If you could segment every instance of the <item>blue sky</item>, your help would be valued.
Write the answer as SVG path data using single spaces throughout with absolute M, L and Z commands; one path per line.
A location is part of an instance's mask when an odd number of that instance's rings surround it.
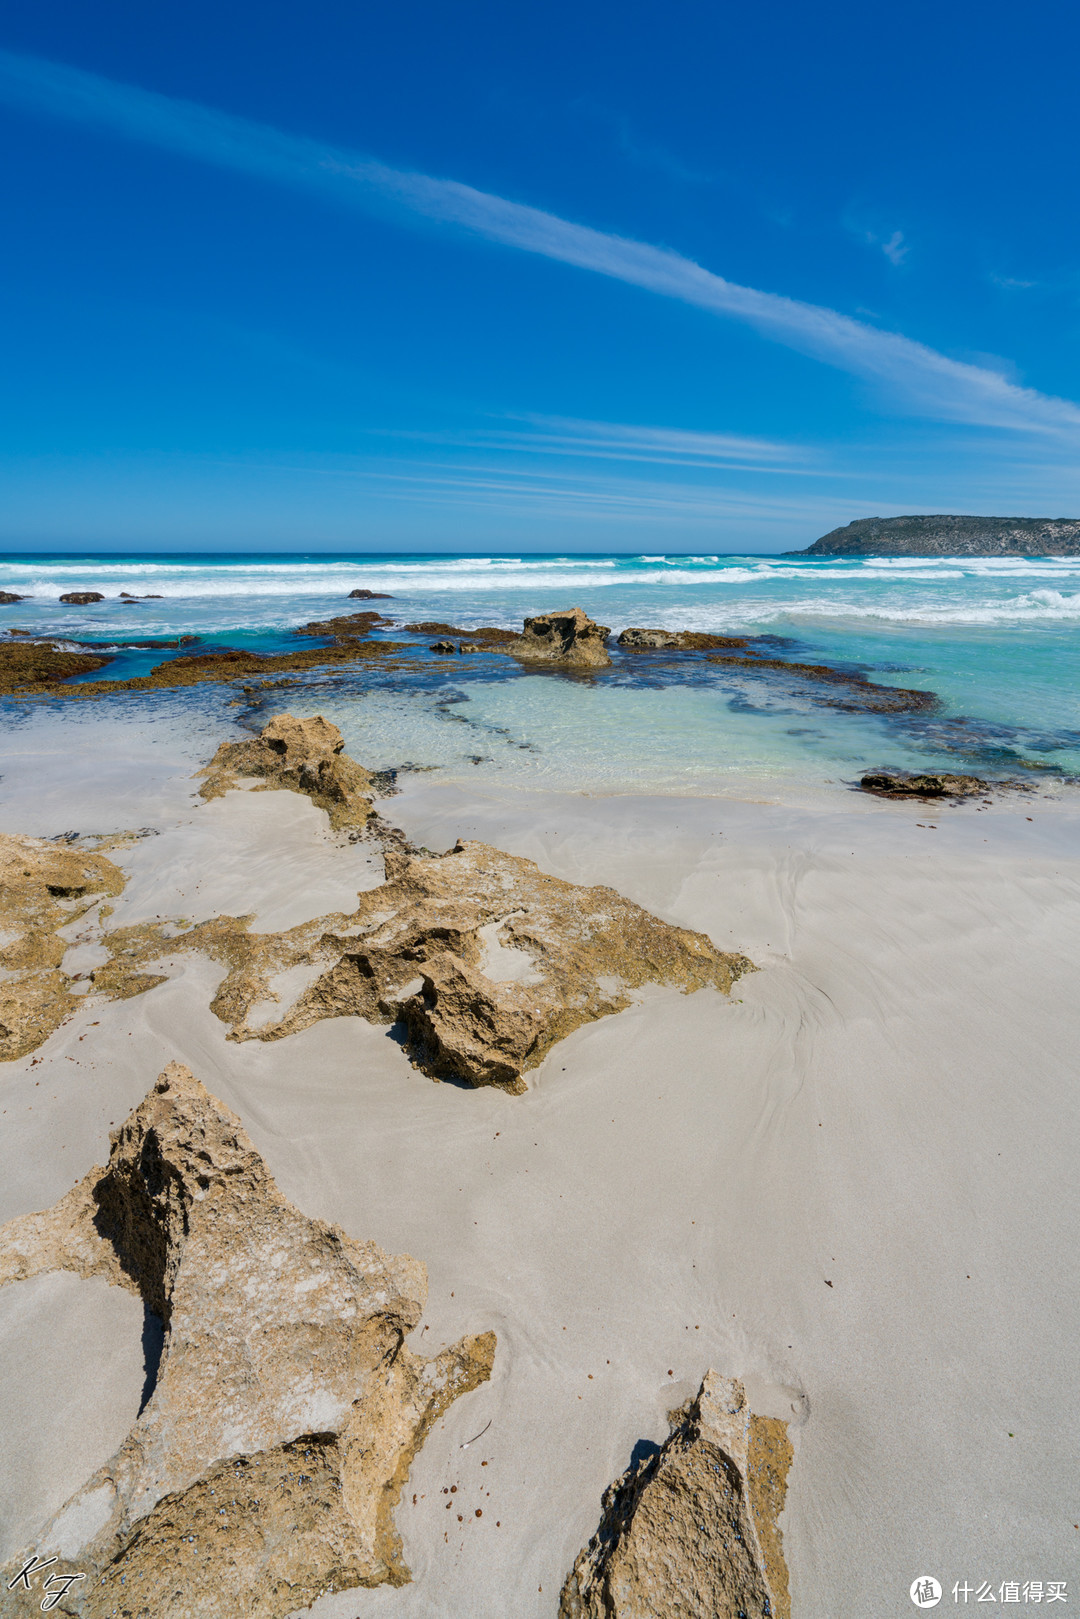
M 6 242 L 0 261 L 3 344 L 0 541 L 5 548 L 739 551 L 794 548 L 859 515 L 938 510 L 1041 515 L 1080 514 L 1080 259 L 1075 122 L 1076 11 L 1061 4 L 762 5 L 495 5 L 221 4 L 43 1 L 0 13 L 0 178 Z

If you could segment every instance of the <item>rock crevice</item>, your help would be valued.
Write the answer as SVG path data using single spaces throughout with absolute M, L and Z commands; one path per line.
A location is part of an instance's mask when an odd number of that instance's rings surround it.
M 57 1560 L 52 1572 L 86 1574 L 66 1599 L 63 1611 L 98 1619 L 118 1612 L 162 1619 L 279 1619 L 331 1591 L 410 1579 L 392 1517 L 413 1457 L 434 1421 L 455 1399 L 491 1376 L 495 1335 L 468 1337 L 429 1361 L 412 1353 L 403 1339 L 419 1322 L 427 1294 L 423 1264 L 354 1240 L 338 1227 L 305 1216 L 283 1197 L 236 1116 L 175 1062 L 115 1133 L 107 1167 L 94 1169 L 53 1208 L 0 1227 L 0 1285 L 58 1269 L 104 1277 L 138 1294 L 167 1327 L 155 1391 L 125 1441 L 47 1526 L 31 1551 Z M 2 1570 L 5 1589 L 29 1551 Z
M 631 1468 L 605 1492 L 601 1521 L 595 1536 L 577 1559 L 563 1589 L 559 1609 L 560 1619 L 657 1619 L 658 1615 L 677 1615 L 679 1619 L 790 1619 L 788 1580 L 777 1519 L 783 1507 L 792 1450 L 783 1422 L 752 1415 L 741 1383 L 709 1371 L 695 1399 L 671 1416 L 672 1430 L 661 1450 Z

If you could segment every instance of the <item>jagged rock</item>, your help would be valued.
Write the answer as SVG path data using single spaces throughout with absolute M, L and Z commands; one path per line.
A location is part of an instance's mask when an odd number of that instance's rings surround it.
M 5 941 L 0 949 L 0 1060 L 11 1060 L 31 1052 L 50 1035 L 80 1002 L 72 990 L 73 979 L 60 969 L 69 945 L 57 931 L 79 920 L 100 898 L 121 892 L 125 879 L 119 869 L 102 855 L 17 835 L 0 834 L 0 935 Z M 140 987 L 162 981 L 158 978 L 147 978 Z
M 58 597 L 61 603 L 77 605 L 84 605 L 99 602 L 105 599 L 102 593 L 94 591 L 75 591 L 62 594 Z
M 282 1038 L 328 1017 L 357 1015 L 375 1023 L 400 1023 L 409 1057 L 426 1074 L 525 1092 L 524 1073 L 541 1062 L 551 1046 L 581 1024 L 621 1011 L 646 982 L 669 984 L 687 993 L 708 986 L 724 992 L 753 965 L 741 955 L 717 951 L 706 936 L 662 922 L 607 887 L 583 888 L 545 874 L 532 862 L 476 842 L 461 842 L 445 856 L 419 856 L 401 842 L 384 842 L 387 883 L 360 894 L 355 912 L 322 917 L 277 934 L 248 932 L 250 918 L 221 917 L 181 933 L 150 923 L 106 935 L 113 960 L 92 975 L 104 990 L 165 955 L 200 949 L 228 968 L 211 1007 L 237 1040 Z M 293 985 L 291 1005 L 283 989 Z
M 633 651 L 660 649 L 692 650 L 735 649 L 747 647 L 751 644 L 751 637 L 725 636 L 688 631 L 670 631 L 659 629 L 628 627 L 617 638 L 617 645 Z
M 327 813 L 335 830 L 364 826 L 371 812 L 371 776 L 343 752 L 343 740 L 339 729 L 319 716 L 300 720 L 286 713 L 272 718 L 257 738 L 221 745 L 203 775 L 207 778 L 199 791 L 205 799 L 215 798 L 237 785 L 238 777 L 264 777 L 263 791 L 284 788 L 306 795 Z
M 604 1495 L 602 1519 L 596 1535 L 579 1556 L 562 1591 L 559 1619 L 767 1619 L 789 1619 L 788 1577 L 776 1520 L 783 1506 L 792 1451 L 783 1422 L 751 1415 L 741 1382 L 708 1372 L 695 1399 L 670 1416 L 673 1431 L 659 1452 L 631 1467 Z
M 593 621 L 579 607 L 563 611 L 543 614 L 524 619 L 524 633 L 511 647 L 514 657 L 530 661 L 542 661 L 583 666 L 604 667 L 612 662 L 605 643 L 610 633 L 609 629 Z
M 0 592 L 0 604 L 10 604 L 19 602 L 28 599 L 26 596 L 4 590 Z
M 352 590 L 348 593 L 349 599 L 373 600 L 376 599 L 395 599 L 387 593 L 375 592 L 365 588 L 357 588 Z
M 296 1209 L 282 1196 L 238 1119 L 180 1065 L 172 1062 L 112 1139 L 108 1166 L 94 1169 L 52 1209 L 13 1220 L 0 1229 L 0 1284 L 60 1269 L 106 1279 L 137 1294 L 165 1326 L 164 1348 L 153 1394 L 120 1448 L 55 1516 L 30 1550 L 39 1557 L 57 1557 L 48 1574 L 86 1576 L 71 1587 L 61 1611 L 93 1619 L 119 1614 L 151 1619 L 280 1619 L 329 1592 L 410 1580 L 392 1517 L 413 1458 L 433 1423 L 454 1399 L 489 1379 L 495 1348 L 494 1333 L 468 1337 L 429 1361 L 414 1354 L 403 1341 L 420 1319 L 426 1297 L 426 1269 L 410 1256 L 392 1256 Z M 2 1570 L 3 1590 L 32 1552 L 28 1549 Z
M 938 773 L 877 772 L 864 775 L 859 785 L 866 791 L 885 796 L 902 797 L 960 797 L 981 795 L 989 791 L 989 784 L 977 776 L 965 774 Z

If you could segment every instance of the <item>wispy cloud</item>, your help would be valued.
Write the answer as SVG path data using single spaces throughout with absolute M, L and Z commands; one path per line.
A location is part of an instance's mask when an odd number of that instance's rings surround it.
M 1014 291 L 1019 290 L 1030 290 L 1038 285 L 1036 281 L 1019 279 L 1001 275 L 995 272 L 990 272 L 988 278 L 991 283 L 1004 290 Z
M 672 251 L 593 229 L 457 182 L 391 168 L 377 161 L 191 103 L 135 88 L 35 58 L 0 52 L 0 97 L 30 110 L 90 124 L 206 162 L 324 194 L 353 206 L 395 210 L 460 228 L 491 241 L 592 271 L 745 323 L 765 337 L 881 387 L 893 407 L 927 417 L 1076 441 L 1080 433 L 1080 405 L 1013 384 L 1001 373 L 949 357 L 900 334 L 883 331 L 831 309 L 733 283 Z
M 726 471 L 741 470 L 810 474 L 814 452 L 794 444 L 733 435 L 546 416 L 533 415 L 498 419 L 515 425 L 483 425 L 466 429 L 429 432 L 414 430 L 377 430 L 387 436 L 417 439 L 458 447 L 489 449 L 533 455 L 621 461 L 637 464 L 700 468 Z
M 910 247 L 905 242 L 903 232 L 896 229 L 888 240 L 880 243 L 881 250 L 894 266 L 898 266 L 904 262 L 910 251 Z

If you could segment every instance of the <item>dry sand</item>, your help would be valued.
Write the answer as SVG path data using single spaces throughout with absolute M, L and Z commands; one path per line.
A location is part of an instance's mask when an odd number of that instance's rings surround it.
M 81 1011 L 32 1057 L 0 1067 L 1 1219 L 51 1204 L 108 1151 L 107 1135 L 175 1057 L 239 1114 L 286 1195 L 302 1209 L 427 1263 L 430 1285 L 423 1352 L 490 1326 L 499 1334 L 494 1381 L 455 1404 L 420 1452 L 398 1518 L 415 1583 L 323 1600 L 318 1619 L 552 1619 L 565 1573 L 598 1521 L 601 1494 L 641 1441 L 665 1437 L 665 1411 L 695 1390 L 706 1367 L 744 1378 L 756 1410 L 790 1418 L 796 1453 L 782 1525 L 796 1619 L 875 1619 L 912 1612 L 907 1587 L 921 1573 L 952 1582 L 1067 1579 L 1070 1604 L 1080 1603 L 1080 1418 L 1076 1396 L 1077 1106 L 1080 815 L 1066 804 L 1015 801 L 984 811 L 890 804 L 842 794 L 801 808 L 707 799 L 560 796 L 467 788 L 426 776 L 383 811 L 431 848 L 479 836 L 573 881 L 605 882 L 664 917 L 746 951 L 762 968 L 723 997 L 660 992 L 556 1046 L 522 1098 L 435 1084 L 413 1070 L 385 1031 L 345 1018 L 276 1043 L 232 1045 L 208 1008 L 217 969 L 194 957 L 178 958 L 171 981 L 142 997 Z M 152 825 L 162 834 L 110 855 L 132 876 L 116 919 L 245 909 L 273 928 L 338 905 L 380 876 L 369 846 L 334 843 L 314 807 L 290 793 L 242 794 L 197 806 L 189 774 L 210 747 L 163 754 L 148 729 L 128 726 L 124 763 L 96 776 L 85 721 L 59 749 L 45 723 L 26 726 L 0 786 L 0 830 L 41 834 Z M 2 1556 L 10 1555 L 116 1446 L 136 1413 L 144 1380 L 141 1308 L 126 1292 L 52 1275 L 0 1291 L 0 1442 L 3 1452 Z

